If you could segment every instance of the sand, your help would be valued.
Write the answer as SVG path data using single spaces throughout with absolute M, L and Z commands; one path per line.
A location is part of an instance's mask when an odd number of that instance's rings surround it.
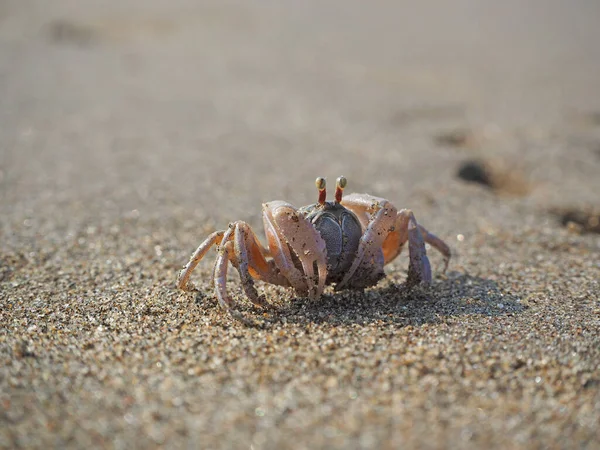
M 599 7 L 593 2 L 427 2 L 419 7 L 412 2 L 315 2 L 75 1 L 7 1 L 0 8 L 0 447 L 7 448 L 597 448 L 600 444 L 600 236 L 597 230 L 600 184 L 600 48 Z M 209 283 L 213 251 L 192 276 L 200 291 L 186 295 L 175 288 L 176 274 L 202 239 L 233 220 L 245 220 L 263 237 L 260 203 L 281 198 L 299 206 L 316 201 L 315 177 L 326 176 L 331 183 L 341 173 L 348 178 L 348 192 L 368 192 L 413 210 L 418 220 L 449 243 L 454 255 L 444 275 L 440 255 L 430 252 L 436 275 L 432 287 L 405 290 L 406 254 L 385 269 L 389 277 L 364 292 L 328 292 L 318 300 L 299 298 L 282 288 L 258 285 L 274 307 L 264 312 L 245 299 L 235 272 L 228 286 L 241 311 L 261 326 L 246 327 L 220 310 Z

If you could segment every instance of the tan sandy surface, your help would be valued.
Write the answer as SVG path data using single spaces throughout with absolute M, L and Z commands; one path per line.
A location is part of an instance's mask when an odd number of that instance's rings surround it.
M 600 448 L 600 236 L 595 212 L 600 206 L 600 5 L 597 1 L 298 1 L 213 1 L 3 0 L 0 7 L 0 447 L 11 448 L 367 448 Z M 408 292 L 402 287 L 407 265 L 405 255 L 387 269 L 389 277 L 364 293 L 328 291 L 318 302 L 296 297 L 282 289 L 261 285 L 275 309 L 265 313 L 245 301 L 235 274 L 229 287 L 244 313 L 262 322 L 262 328 L 248 328 L 232 320 L 218 307 L 209 284 L 213 252 L 194 275 L 200 294 L 181 294 L 174 287 L 177 272 L 204 236 L 236 219 L 247 220 L 262 237 L 260 202 L 282 198 L 299 206 L 316 201 L 314 177 L 342 175 L 349 179 L 348 191 L 369 192 L 414 210 L 418 219 L 450 244 L 455 255 L 445 276 L 437 271 L 433 286 Z M 462 180 L 478 166 L 485 166 L 483 185 Z M 433 266 L 440 268 L 442 258 L 432 252 Z

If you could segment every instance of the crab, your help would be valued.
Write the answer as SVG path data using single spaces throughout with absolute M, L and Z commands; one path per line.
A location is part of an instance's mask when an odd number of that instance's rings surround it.
M 217 246 L 217 256 L 213 270 L 214 291 L 220 305 L 235 316 L 235 303 L 227 291 L 226 280 L 230 263 L 238 270 L 244 292 L 252 303 L 261 307 L 269 307 L 264 295 L 259 294 L 255 286 L 255 280 L 276 285 L 293 288 L 298 296 L 316 299 L 322 295 L 326 285 L 335 285 L 335 290 L 351 289 L 360 290 L 377 284 L 385 275 L 383 268 L 400 254 L 408 241 L 409 261 L 408 274 L 405 285 L 411 287 L 420 284 L 431 284 L 432 272 L 425 245 L 429 244 L 443 255 L 446 270 L 451 254 L 447 244 L 418 223 L 412 211 L 408 209 L 399 210 L 388 200 L 366 194 L 351 194 L 341 198 L 348 181 L 342 176 L 336 179 L 335 200 L 326 202 L 326 180 L 321 177 L 317 178 L 318 202 L 298 209 L 284 201 L 271 201 L 262 205 L 262 215 L 269 248 L 263 246 L 247 222 L 237 221 L 230 223 L 227 229 L 213 232 L 200 244 L 178 276 L 178 287 L 185 292 L 196 289 L 190 281 L 191 273 L 213 245 Z

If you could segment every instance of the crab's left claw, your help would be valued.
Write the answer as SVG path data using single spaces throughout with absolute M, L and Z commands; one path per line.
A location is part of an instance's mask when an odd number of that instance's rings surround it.
M 306 293 L 312 298 L 318 298 L 323 292 L 327 275 L 326 244 L 319 233 L 306 218 L 304 218 L 291 204 L 281 201 L 274 201 L 263 205 L 263 218 L 271 254 L 281 272 L 298 292 Z M 299 261 L 302 267 L 302 272 L 294 265 L 294 256 Z

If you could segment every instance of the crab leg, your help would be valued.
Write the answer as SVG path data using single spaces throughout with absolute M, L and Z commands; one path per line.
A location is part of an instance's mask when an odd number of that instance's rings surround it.
M 394 230 L 388 236 L 383 245 L 383 250 L 385 263 L 389 263 L 399 255 L 405 243 L 408 242 L 409 246 L 409 264 L 408 277 L 406 283 L 407 286 L 413 286 L 421 282 L 429 284 L 432 279 L 430 263 L 426 254 L 425 241 L 432 242 L 432 245 L 449 259 L 449 250 L 445 243 L 418 224 L 412 210 L 404 209 L 398 212 Z
M 187 291 L 195 289 L 194 285 L 189 280 L 191 274 L 199 262 L 213 245 L 219 245 L 218 254 L 213 269 L 212 279 L 216 295 L 222 308 L 230 309 L 233 303 L 227 293 L 226 286 L 226 277 L 229 261 L 238 270 L 244 291 L 248 298 L 255 304 L 263 307 L 268 305 L 264 296 L 258 293 L 254 284 L 254 278 L 273 284 L 284 286 L 290 286 L 289 280 L 282 275 L 273 261 L 267 261 L 265 257 L 265 250 L 248 224 L 242 221 L 238 221 L 230 224 L 228 229 L 212 233 L 200 245 L 191 257 L 188 263 L 179 273 L 177 284 L 180 289 Z
M 409 240 L 409 223 L 411 211 L 404 209 L 398 212 L 394 231 L 390 233 L 384 242 L 382 247 L 384 255 L 385 265 L 394 260 L 401 252 L 405 243 Z M 425 242 L 429 244 L 443 255 L 445 264 L 444 271 L 446 270 L 451 255 L 451 251 L 446 243 L 438 237 L 431 233 L 421 225 L 416 224 Z
M 235 258 L 237 261 L 237 268 L 239 273 L 243 288 L 248 298 L 256 305 L 263 307 L 268 306 L 264 295 L 259 295 L 255 287 L 253 279 L 249 272 L 249 256 L 246 244 L 246 230 L 243 229 L 249 226 L 239 222 L 235 224 L 234 240 Z
M 230 298 L 227 293 L 226 281 L 227 275 L 229 256 L 229 245 L 222 245 L 220 248 L 214 267 L 214 280 L 215 292 L 220 305 L 227 310 L 231 310 L 233 306 L 233 302 Z
M 235 223 L 239 229 L 242 236 L 248 261 L 248 271 L 251 277 L 272 284 L 289 287 L 289 282 L 284 276 L 280 274 L 273 261 L 267 261 L 268 251 L 261 244 L 249 225 L 242 221 L 240 221 Z
M 216 296 L 221 306 L 226 309 L 230 310 L 233 306 L 233 302 L 227 293 L 226 282 L 228 264 L 229 260 L 238 270 L 244 291 L 249 299 L 255 304 L 259 306 L 267 306 L 264 296 L 260 296 L 256 290 L 253 280 L 248 270 L 249 265 L 248 260 L 248 254 L 244 239 L 243 225 L 247 225 L 242 222 L 236 222 L 229 225 L 229 229 L 224 234 L 222 240 L 225 241 L 220 247 L 218 256 L 215 265 L 213 278 L 214 282 Z M 230 240 L 233 233 L 233 241 Z
M 425 242 L 429 244 L 443 255 L 444 259 L 444 267 L 443 272 L 446 272 L 451 256 L 451 252 L 449 246 L 441 239 L 435 235 L 426 230 L 424 227 L 419 224 L 418 227 L 422 235 Z
M 414 214 L 409 210 L 403 210 L 404 216 L 408 218 L 407 222 L 409 249 L 409 264 L 408 275 L 406 285 L 410 287 L 418 284 L 422 282 L 426 284 L 430 284 L 432 280 L 432 276 L 430 263 L 426 253 L 425 242 L 420 230 Z
M 194 289 L 194 285 L 188 282 L 191 274 L 200 261 L 205 255 L 208 250 L 214 245 L 219 245 L 223 238 L 225 231 L 216 231 L 207 237 L 207 239 L 201 243 L 191 257 L 189 261 L 179 273 L 177 285 L 181 289 L 185 291 L 190 291 Z

